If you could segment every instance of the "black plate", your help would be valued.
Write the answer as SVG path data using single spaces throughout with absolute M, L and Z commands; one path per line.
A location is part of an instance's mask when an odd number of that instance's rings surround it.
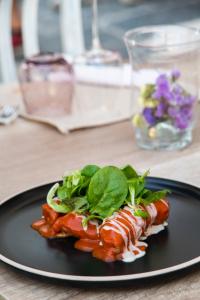
M 185 268 L 200 262 L 200 237 L 199 233 L 200 223 L 200 189 L 193 186 L 178 182 L 164 179 L 148 177 L 148 188 L 153 189 L 160 189 L 167 188 L 172 191 L 169 198 L 171 208 L 168 228 L 160 233 L 149 238 L 148 243 L 149 247 L 145 256 L 131 263 L 118 262 L 110 263 L 105 263 L 94 258 L 90 254 L 79 251 L 73 248 L 74 238 L 63 239 L 47 240 L 42 237 L 30 227 L 31 223 L 41 217 L 41 204 L 45 202 L 47 192 L 53 183 L 38 187 L 22 193 L 4 202 L 0 207 L 0 259 L 5 262 L 17 268 L 25 271 L 43 276 L 61 279 L 77 281 L 90 281 L 101 282 L 136 279 L 150 277 L 164 274 Z

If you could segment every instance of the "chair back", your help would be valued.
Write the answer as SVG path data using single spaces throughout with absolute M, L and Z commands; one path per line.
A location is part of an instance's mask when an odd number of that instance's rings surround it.
M 60 29 L 62 49 L 63 53 L 73 56 L 80 54 L 84 51 L 84 43 L 82 19 L 81 4 L 81 0 L 60 0 Z M 0 0 L 0 66 L 2 81 L 6 83 L 17 81 L 17 76 L 16 67 L 12 42 L 12 10 L 13 0 Z M 38 30 L 38 18 L 39 0 L 23 0 L 22 5 L 22 10 L 21 14 L 22 18 L 22 31 L 23 49 L 24 57 L 28 57 L 40 52 Z

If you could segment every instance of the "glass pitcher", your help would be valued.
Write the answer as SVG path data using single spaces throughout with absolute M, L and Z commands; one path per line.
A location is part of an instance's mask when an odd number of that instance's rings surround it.
M 124 38 L 127 47 L 132 68 L 133 102 L 132 100 L 134 115 L 132 121 L 135 129 L 136 141 L 141 148 L 148 149 L 165 149 L 170 150 L 181 149 L 188 145 L 192 140 L 192 132 L 194 125 L 194 114 L 198 96 L 199 58 L 200 60 L 200 34 L 199 30 L 178 26 L 165 25 L 163 26 L 154 26 L 137 28 L 126 33 Z

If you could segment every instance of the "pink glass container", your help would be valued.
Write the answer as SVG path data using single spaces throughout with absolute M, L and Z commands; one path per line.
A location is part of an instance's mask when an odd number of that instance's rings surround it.
M 19 72 L 19 77 L 21 85 L 21 89 L 26 110 L 30 114 L 40 116 L 50 116 L 57 117 L 70 114 L 72 106 L 72 101 L 74 89 L 74 74 L 72 66 L 61 54 L 46 53 L 35 55 L 25 60 L 21 65 Z

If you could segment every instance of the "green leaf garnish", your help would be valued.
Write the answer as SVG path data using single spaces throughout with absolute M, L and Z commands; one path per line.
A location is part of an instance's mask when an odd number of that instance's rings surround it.
M 134 212 L 134 215 L 137 216 L 144 218 L 148 218 L 149 216 L 149 214 L 145 211 L 140 209 L 136 209 Z
M 102 222 L 104 218 L 97 215 L 90 215 L 82 219 L 82 225 L 84 229 L 87 229 L 88 224 L 89 220 L 100 219 Z
M 148 190 L 147 192 L 147 189 L 140 199 L 140 202 L 138 203 L 141 203 L 145 205 L 149 205 L 149 204 L 159 200 L 166 197 L 167 193 L 169 193 L 169 190 L 165 189 L 166 190 L 156 191 L 152 191 Z
M 56 184 L 52 186 L 47 195 L 47 202 L 50 207 L 57 212 L 63 213 L 67 213 L 71 211 L 70 210 L 69 207 L 65 204 L 61 202 L 59 204 L 55 199 L 54 201 L 54 197 L 59 187 L 59 185 L 57 182 Z
M 87 177 L 91 177 L 101 168 L 96 165 L 86 165 L 81 171 L 81 175 L 83 175 Z
M 121 169 L 113 166 L 108 166 L 101 168 L 95 165 L 86 165 L 83 169 L 76 171 L 69 175 L 63 177 L 63 182 L 60 184 L 55 184 L 48 193 L 47 198 L 47 202 L 51 208 L 58 212 L 63 213 L 74 212 L 88 216 L 84 218 L 84 224 L 86 227 L 88 220 L 97 218 L 102 220 L 110 216 L 115 212 L 127 205 L 134 208 L 135 214 L 139 216 L 146 217 L 147 213 L 141 209 L 139 205 L 145 206 L 166 197 L 168 190 L 154 191 L 149 190 L 145 186 L 146 177 L 147 177 L 150 171 L 146 171 L 143 175 L 139 175 L 129 164 Z
M 128 192 L 128 185 L 127 180 L 123 172 L 119 168 L 112 166 L 107 166 L 97 171 L 91 179 L 89 186 L 88 193 L 88 199 L 90 206 L 90 210 L 91 214 L 97 214 L 100 216 L 105 218 L 112 215 L 116 211 L 120 209 L 124 202 L 127 196 Z
M 138 177 L 138 175 L 134 168 L 133 167 L 129 165 L 127 165 L 121 169 L 124 174 L 125 175 L 127 179 L 136 178 Z
M 77 212 L 78 213 L 82 213 L 88 210 L 89 208 L 89 204 L 87 198 L 88 197 L 75 197 L 77 198 L 73 198 L 74 203 L 73 206 L 73 211 Z
M 87 193 L 84 193 L 85 189 L 86 191 L 90 181 L 90 178 L 87 177 L 82 175 L 81 172 L 82 171 L 75 171 L 70 175 L 68 176 L 64 176 L 63 181 L 63 182 L 59 187 L 57 191 L 57 195 L 60 200 L 63 200 L 70 199 L 77 196 L 83 196 Z
M 137 177 L 133 177 L 129 179 L 128 179 L 129 197 L 131 205 L 139 204 L 138 203 L 138 198 L 143 191 L 144 191 L 145 185 L 145 179 L 146 177 L 149 173 L 149 171 L 147 171 L 141 176 L 137 175 Z

